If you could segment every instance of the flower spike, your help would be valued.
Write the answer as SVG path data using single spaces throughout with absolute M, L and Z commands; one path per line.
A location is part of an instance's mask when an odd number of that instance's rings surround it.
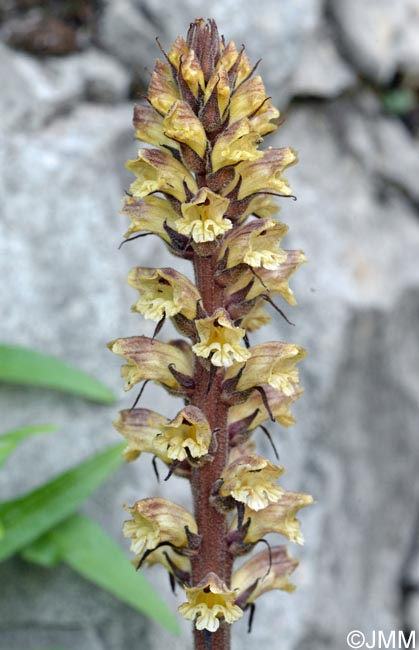
M 157 323 L 152 337 L 134 335 L 112 341 L 108 348 L 125 359 L 121 371 L 126 391 L 141 382 L 141 390 L 131 410 L 124 407 L 114 425 L 127 442 L 123 455 L 129 463 L 149 453 L 157 474 L 157 461 L 166 464 L 166 477 L 181 477 L 190 483 L 194 513 L 161 497 L 142 498 L 126 509 L 131 517 L 124 523 L 124 534 L 130 541 L 136 567 L 160 565 L 169 573 L 171 587 L 180 586 L 187 596 L 179 608 L 180 615 L 194 623 L 195 650 L 229 650 L 230 626 L 241 618 L 246 607 L 253 611 L 255 598 L 272 589 L 293 591 L 289 578 L 299 562 L 288 556 L 284 546 L 271 548 L 265 537 L 270 533 L 282 534 L 291 543 L 303 544 L 297 512 L 314 501 L 310 495 L 286 491 L 276 481 L 286 470 L 257 454 L 258 428 L 266 433 L 277 458 L 281 435 L 264 427 L 267 419 L 286 428 L 295 422 L 290 408 L 301 394 L 298 365 L 306 353 L 298 344 L 274 341 L 253 343 L 253 333 L 270 321 L 273 308 L 292 324 L 278 302 L 278 296 L 292 306 L 297 302 L 289 283 L 292 275 L 306 259 L 302 251 L 281 248 L 288 227 L 276 219 L 282 197 L 293 197 L 286 172 L 298 159 L 293 147 L 270 148 L 263 139 L 278 126 L 279 111 L 275 108 L 261 78 L 244 50 L 220 36 L 214 20 L 193 20 L 185 38 L 180 35 L 166 53 L 157 39 L 162 56 L 155 66 L 145 102 L 135 105 L 133 121 L 136 139 L 149 145 L 125 165 L 134 176 L 121 211 L 130 221 L 124 238 L 141 252 L 147 235 L 156 235 L 172 255 L 183 260 L 181 272 L 166 266 L 144 267 L 142 259 L 128 274 L 128 284 L 139 293 L 131 310 Z M 183 402 L 167 416 L 150 409 L 136 407 L 145 385 L 152 381 Z M 268 546 L 234 571 L 234 560 L 251 552 L 260 541 Z M 160 340 L 163 325 L 175 327 L 181 338 L 167 342 Z

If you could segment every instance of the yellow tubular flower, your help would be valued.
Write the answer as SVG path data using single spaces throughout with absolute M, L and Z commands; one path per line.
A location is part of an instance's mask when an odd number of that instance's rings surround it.
M 137 159 L 126 163 L 126 167 L 138 178 L 130 185 L 130 193 L 136 198 L 142 198 L 154 192 L 163 192 L 172 196 L 180 201 L 186 201 L 184 182 L 193 194 L 197 191 L 196 181 L 186 167 L 167 152 L 154 149 L 139 150 Z
M 256 451 L 256 445 L 253 439 L 249 439 L 244 442 L 231 448 L 229 453 L 228 460 L 228 464 L 231 464 L 245 456 L 254 455 Z
M 256 130 L 252 130 L 249 120 L 245 119 L 241 119 L 222 132 L 214 143 L 211 155 L 212 167 L 214 172 L 228 165 L 234 165 L 242 161 L 250 161 L 257 160 L 263 156 L 263 152 L 258 151 L 258 146 L 262 141 L 260 135 Z
M 285 196 L 291 195 L 291 190 L 288 182 L 282 175 L 283 171 L 297 162 L 297 152 L 293 149 L 289 147 L 277 149 L 268 149 L 259 160 L 241 163 L 235 167 L 236 174 L 236 178 L 222 193 L 226 195 L 234 188 L 240 177 L 242 181 L 238 194 L 238 198 L 242 199 L 255 193 L 266 191 L 273 191 Z
M 222 69 L 229 71 L 234 67 L 236 71 L 234 84 L 234 88 L 237 88 L 250 74 L 252 67 L 244 49 L 239 53 L 233 41 L 230 41 L 225 47 L 222 52 L 216 67 L 216 72 L 218 72 Z
M 270 121 L 280 118 L 280 114 L 276 107 L 273 106 L 272 101 L 268 98 L 254 114 L 249 119 L 252 128 L 260 133 L 261 136 L 266 135 L 277 129 L 277 125 Z
M 243 519 L 245 523 L 250 516 L 251 522 L 243 542 L 255 543 L 270 533 L 276 533 L 284 536 L 290 541 L 302 545 L 304 544 L 304 538 L 300 529 L 300 521 L 296 519 L 296 515 L 300 509 L 314 503 L 313 499 L 311 495 L 291 492 L 283 490 L 278 501 L 257 512 L 253 511 L 246 506 Z M 233 530 L 237 527 L 237 517 L 230 528 Z
M 238 620 L 243 616 L 243 610 L 234 604 L 236 594 L 234 590 L 230 590 L 224 582 L 214 573 L 210 572 L 196 587 L 185 587 L 187 602 L 180 605 L 178 609 L 181 615 L 188 620 L 195 621 L 195 627 L 199 630 L 207 630 L 210 632 L 216 632 L 220 624 L 220 619 L 230 624 Z
M 176 101 L 171 108 L 164 119 L 163 126 L 165 136 L 177 142 L 186 144 L 202 158 L 204 157 L 207 145 L 206 133 L 200 121 L 186 102 Z
M 197 526 L 194 518 L 187 510 L 177 504 L 162 498 L 153 497 L 137 501 L 132 507 L 124 506 L 126 511 L 130 514 L 132 518 L 124 522 L 123 532 L 125 537 L 132 539 L 130 550 L 140 556 L 147 551 L 154 549 L 160 544 L 168 542 L 179 549 L 188 549 L 188 540 L 187 529 L 193 534 L 197 534 Z
M 237 501 L 245 504 L 252 510 L 256 511 L 265 508 L 271 503 L 278 501 L 281 497 L 282 489 L 273 483 L 286 471 L 281 467 L 274 465 L 267 460 L 255 454 L 241 457 L 225 468 L 221 476 L 223 482 L 218 493 L 222 497 L 232 497 Z
M 239 427 L 240 421 L 245 420 L 253 413 L 256 414 L 247 428 L 250 432 L 255 429 L 270 417 L 263 403 L 261 394 L 254 390 L 245 402 L 230 407 L 228 417 L 229 429 L 231 429 L 231 436 Z M 287 396 L 279 390 L 272 387 L 267 384 L 261 384 L 263 389 L 272 414 L 275 420 L 284 427 L 288 427 L 296 423 L 289 409 L 292 404 L 303 394 L 303 389 L 296 389 L 292 396 Z
M 205 416 L 201 410 L 194 406 L 185 406 L 172 421 L 161 422 L 154 443 L 160 452 L 167 455 L 171 460 L 184 461 L 187 457 L 187 450 L 192 458 L 198 458 L 207 454 L 211 443 L 212 434 L 210 426 Z
M 135 130 L 135 137 L 139 140 L 148 143 L 152 145 L 161 147 L 165 145 L 173 148 L 178 149 L 178 144 L 165 135 L 163 125 L 164 125 L 163 118 L 158 111 L 156 111 L 151 105 L 135 105 L 133 123 Z
M 197 97 L 200 89 L 204 89 L 205 86 L 203 72 L 194 50 L 189 48 L 182 37 L 178 37 L 172 47 L 168 54 L 168 57 L 173 66 L 181 73 L 183 79 L 184 79 L 193 95 Z
M 250 352 L 240 344 L 246 332 L 242 328 L 234 326 L 230 318 L 225 310 L 221 308 L 216 311 L 211 317 L 195 320 L 200 342 L 191 347 L 197 356 L 205 358 L 210 357 L 211 363 L 215 366 L 227 368 L 232 365 L 234 361 L 246 361 L 250 356 Z
M 169 573 L 178 572 L 185 574 L 190 574 L 191 570 L 191 562 L 190 558 L 178 553 L 170 546 L 164 546 L 155 550 L 146 557 L 145 564 L 150 567 L 160 563 Z M 137 555 L 133 562 L 136 567 L 141 560 L 141 556 Z
M 293 571 L 297 568 L 299 561 L 290 557 L 285 546 L 271 548 L 271 554 L 267 549 L 257 554 L 241 566 L 238 570 L 233 573 L 232 588 L 238 591 L 237 600 L 242 606 L 253 603 L 258 597 L 271 590 L 280 590 L 291 592 L 295 590 L 295 586 L 289 581 L 289 577 Z
M 246 204 L 242 212 L 237 220 L 237 226 L 246 220 L 248 216 L 253 215 L 259 218 L 268 218 L 279 212 L 280 208 L 274 197 L 265 194 L 262 194 L 249 197 L 244 201 L 240 203 Z
M 232 96 L 230 103 L 230 124 L 244 117 L 249 117 L 259 109 L 267 98 L 265 88 L 262 80 L 260 76 L 250 78 L 239 86 Z
M 178 216 L 168 202 L 162 198 L 155 196 L 150 196 L 140 199 L 128 196 L 124 199 L 123 208 L 120 213 L 127 216 L 131 219 L 130 227 L 124 236 L 127 238 L 136 233 L 145 232 L 150 232 L 156 234 L 168 243 L 170 240 L 169 236 L 164 227 L 165 224 L 173 229 L 176 220 Z
M 287 226 L 272 219 L 263 219 L 252 221 L 233 230 L 224 240 L 220 251 L 219 258 L 224 259 L 227 252 L 226 268 L 231 268 L 240 264 L 244 264 L 256 268 L 264 268 L 270 270 L 277 270 L 287 259 L 287 255 L 285 251 L 281 249 L 279 245 L 282 238 L 288 230 Z
M 165 424 L 169 421 L 167 418 L 153 411 L 146 409 L 131 409 L 120 411 L 118 420 L 113 423 L 116 430 L 123 435 L 129 445 L 124 450 L 123 455 L 126 461 L 130 462 L 136 459 L 143 453 L 150 453 L 157 456 L 164 462 L 168 464 L 172 462 L 166 452 L 155 445 L 155 440 L 156 436 L 159 432 L 160 425 Z
M 173 364 L 177 372 L 192 378 L 194 373 L 193 360 L 189 347 L 184 341 L 169 343 L 165 343 L 142 336 L 135 336 L 110 342 L 108 346 L 111 351 L 124 357 L 128 364 L 121 367 L 121 376 L 126 378 L 124 390 L 129 390 L 136 384 L 144 380 L 152 380 L 162 384 L 170 389 L 176 390 L 180 388 L 179 382 L 170 371 L 169 365 Z
M 293 251 L 283 250 L 285 257 L 284 261 L 274 270 L 259 267 L 255 274 L 248 270 L 243 270 L 238 280 L 228 287 L 227 291 L 227 295 L 233 294 L 246 286 L 252 280 L 254 280 L 246 296 L 247 301 L 251 300 L 262 294 L 278 294 L 292 306 L 296 305 L 296 300 L 293 292 L 289 285 L 290 276 L 307 260 L 303 252 L 297 250 Z
M 179 71 L 180 62 L 185 56 L 189 53 L 190 49 L 182 36 L 178 36 L 172 45 L 167 57 L 172 65 Z
M 173 79 L 170 66 L 166 61 L 157 60 L 155 66 L 152 76 L 148 92 L 148 98 L 151 104 L 160 114 L 164 115 L 168 112 L 175 101 L 180 98 L 179 90 Z
M 189 203 L 182 203 L 181 208 L 183 217 L 175 222 L 175 227 L 179 233 L 191 236 L 195 243 L 200 243 L 212 241 L 232 228 L 232 222 L 224 217 L 229 205 L 229 200 L 218 195 L 207 188 L 201 188 Z
M 246 363 L 237 384 L 237 391 L 243 391 L 265 383 L 282 392 L 287 396 L 295 395 L 299 377 L 298 370 L 295 365 L 305 356 L 305 351 L 299 345 L 277 342 L 268 342 L 250 348 L 250 357 Z M 235 364 L 226 371 L 226 379 L 236 376 L 243 366 L 239 364 Z
M 271 318 L 265 309 L 266 303 L 263 299 L 259 299 L 253 306 L 250 311 L 249 310 L 239 324 L 248 332 L 253 332 L 272 321 Z
M 197 303 L 201 298 L 194 284 L 180 273 L 170 268 L 158 269 L 135 267 L 128 274 L 128 284 L 139 292 L 139 299 L 131 309 L 140 313 L 147 319 L 158 321 L 163 317 L 170 318 L 180 313 L 190 320 L 196 318 Z

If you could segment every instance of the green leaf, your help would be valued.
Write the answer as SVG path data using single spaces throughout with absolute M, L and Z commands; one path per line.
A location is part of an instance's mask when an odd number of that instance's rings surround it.
M 48 566 L 54 566 L 59 560 L 63 561 L 84 577 L 157 622 L 174 634 L 179 634 L 178 624 L 175 617 L 142 574 L 136 572 L 121 548 L 94 520 L 76 513 L 46 534 L 23 552 L 24 558 Z
M 9 455 L 13 452 L 20 442 L 26 439 L 26 438 L 35 434 L 56 431 L 57 427 L 54 425 L 37 425 L 33 426 L 27 426 L 16 430 L 10 431 L 0 435 L 0 466 L 5 462 Z
M 77 395 L 95 402 L 110 404 L 115 402 L 116 398 L 111 390 L 95 378 L 70 366 L 66 363 L 56 358 L 30 349 L 12 345 L 0 344 L 0 381 L 11 383 L 45 387 Z
M 3 530 L 3 535 L 0 541 L 0 561 L 4 560 L 19 551 L 48 530 L 65 519 L 76 511 L 85 499 L 112 473 L 123 463 L 121 454 L 124 444 L 119 444 L 99 453 L 19 499 L 0 503 L 0 520 Z
M 54 540 L 53 533 L 61 524 L 58 524 L 58 526 L 40 537 L 22 550 L 20 554 L 22 558 L 29 562 L 39 565 L 46 568 L 55 568 L 63 559 L 57 546 Z
M 384 92 L 382 96 L 383 105 L 388 112 L 400 115 L 406 114 L 410 111 L 414 110 L 418 103 L 414 90 L 407 88 L 401 88 L 399 89 L 394 89 Z

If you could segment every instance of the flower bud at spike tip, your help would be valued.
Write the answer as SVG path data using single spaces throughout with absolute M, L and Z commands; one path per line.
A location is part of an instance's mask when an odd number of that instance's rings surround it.
M 303 392 L 299 382 L 298 363 L 306 354 L 298 344 L 272 341 L 252 345 L 253 332 L 270 322 L 274 307 L 284 318 L 279 326 L 288 328 L 290 321 L 279 303 L 297 304 L 289 283 L 292 275 L 306 259 L 302 251 L 282 248 L 289 228 L 276 218 L 283 198 L 292 195 L 287 170 L 298 161 L 293 147 L 271 148 L 265 137 L 277 128 L 278 113 L 245 50 L 220 36 L 215 20 L 197 19 L 191 23 L 185 38 L 179 35 L 166 52 L 158 40 L 162 56 L 153 69 L 146 100 L 134 107 L 134 138 L 147 145 L 125 165 L 134 177 L 120 212 L 130 220 L 124 236 L 133 250 L 137 246 L 137 265 L 128 274 L 128 284 L 138 293 L 131 310 L 157 323 L 151 339 L 137 331 L 109 343 L 110 350 L 124 359 L 121 371 L 126 391 L 140 383 L 138 396 L 131 408 L 122 408 L 114 426 L 127 442 L 123 455 L 129 463 L 149 454 L 158 478 L 161 464 L 167 481 L 159 484 L 164 495 L 168 480 L 190 482 L 194 513 L 160 496 L 140 499 L 126 509 L 130 517 L 124 524 L 124 534 L 130 541 L 136 567 L 158 565 L 169 573 L 171 584 L 185 589 L 185 600 L 179 607 L 180 614 L 194 624 L 195 650 L 230 650 L 230 627 L 259 596 L 271 590 L 293 591 L 289 578 L 299 562 L 289 557 L 284 546 L 271 548 L 264 537 L 273 532 L 298 545 L 304 542 L 297 511 L 313 502 L 312 496 L 288 491 L 276 483 L 285 470 L 257 453 L 256 444 L 265 433 L 277 458 L 281 443 L 279 427 L 290 427 L 295 421 L 290 409 Z M 182 272 L 165 266 L 140 266 L 148 261 L 140 256 L 146 240 L 156 246 L 152 254 L 160 262 L 162 246 L 182 261 Z M 163 401 L 165 414 L 143 407 L 143 388 L 150 380 L 170 395 Z M 269 546 L 234 571 L 234 559 L 249 553 L 262 540 Z M 165 341 L 162 337 L 173 325 L 181 338 Z M 172 395 L 182 400 L 181 406 L 171 405 Z

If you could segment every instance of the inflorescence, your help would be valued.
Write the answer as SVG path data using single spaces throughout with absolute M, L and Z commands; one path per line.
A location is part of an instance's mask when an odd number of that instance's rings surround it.
M 192 22 L 186 41 L 179 36 L 163 59 L 156 62 L 145 103 L 134 107 L 135 138 L 153 147 L 139 150 L 138 157 L 126 165 L 135 176 L 121 210 L 131 221 L 125 237 L 129 240 L 151 234 L 159 236 L 175 256 L 192 261 L 196 283 L 172 268 L 132 268 L 127 281 L 139 294 L 132 310 L 156 322 L 155 335 L 116 339 L 108 347 L 126 360 L 122 368 L 126 391 L 141 382 L 153 381 L 184 400 L 184 406 L 173 419 L 149 409 L 136 407 L 121 411 L 115 427 L 126 439 L 125 459 L 130 462 L 147 452 L 167 466 L 167 475 L 185 477 L 191 484 L 195 514 L 164 498 L 145 498 L 126 508 L 130 518 L 123 527 L 139 566 L 161 563 L 170 574 L 172 584 L 184 587 L 187 600 L 178 608 L 182 616 L 195 623 L 197 648 L 208 646 L 208 634 L 214 638 L 214 648 L 228 648 L 228 626 L 242 617 L 245 608 L 253 608 L 255 599 L 270 589 L 293 590 L 289 577 L 298 564 L 282 545 L 271 547 L 264 538 L 269 533 L 278 533 L 294 543 L 304 543 L 296 513 L 314 501 L 310 495 L 287 491 L 276 482 L 285 469 L 256 454 L 252 433 L 261 428 L 273 442 L 264 424 L 271 419 L 286 428 L 295 422 L 289 408 L 301 394 L 297 364 L 306 354 L 298 344 L 273 341 L 250 346 L 248 335 L 271 320 L 266 308 L 278 296 L 290 305 L 296 304 L 288 279 L 306 259 L 302 251 L 282 249 L 280 243 L 289 228 L 272 217 L 279 209 L 275 197 L 291 197 L 290 187 L 282 172 L 298 160 L 291 147 L 260 149 L 264 137 L 277 128 L 274 121 L 280 116 L 244 51 L 220 38 L 214 20 Z M 164 343 L 156 338 L 166 319 L 170 319 L 182 338 Z M 262 539 L 268 546 L 233 571 L 234 559 L 249 554 Z

